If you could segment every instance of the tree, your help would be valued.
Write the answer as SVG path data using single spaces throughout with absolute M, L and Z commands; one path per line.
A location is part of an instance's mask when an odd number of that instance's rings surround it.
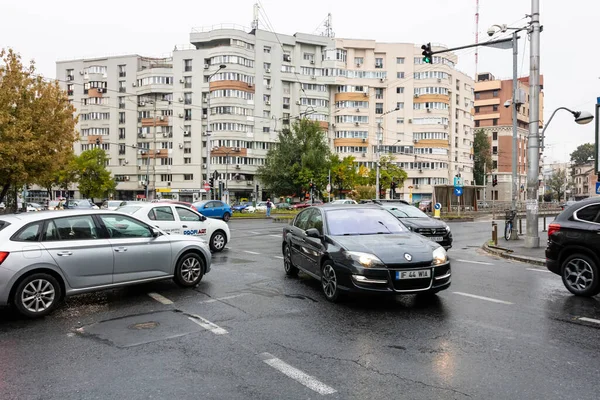
M 341 159 L 336 153 L 330 156 L 330 167 L 332 188 L 336 189 L 338 195 L 345 190 L 352 190 L 357 182 L 358 174 L 356 166 L 354 162 L 355 158 L 352 156 L 348 156 Z
M 299 195 L 302 191 L 307 190 L 311 182 L 315 183 L 320 192 L 327 183 L 330 150 L 324 133 L 318 122 L 306 119 L 302 119 L 293 123 L 291 130 L 286 129 L 278 134 L 278 145 L 268 151 L 265 163 L 257 169 L 257 176 L 266 188 L 277 195 Z
M 78 188 L 83 197 L 92 199 L 107 196 L 116 189 L 116 183 L 111 176 L 111 173 L 107 170 L 105 166 L 108 159 L 104 150 L 97 148 L 85 151 L 78 157 L 74 160 L 74 169 L 78 176 Z M 64 171 L 63 182 L 68 183 L 71 178 L 73 169 L 69 168 Z
M 358 201 L 362 199 L 371 199 L 375 198 L 375 193 L 376 191 L 374 186 L 361 185 L 357 185 L 355 189 L 350 192 L 349 197 L 356 201 Z
M 390 187 L 392 181 L 396 182 L 399 188 L 401 188 L 408 176 L 406 172 L 396 164 L 392 155 L 382 155 L 379 160 L 380 168 L 379 167 L 380 173 L 380 186 L 382 190 Z M 369 171 L 369 184 L 376 185 L 376 169 L 374 168 Z
M 476 185 L 484 185 L 486 173 L 487 171 L 491 170 L 492 164 L 490 144 L 487 136 L 484 131 L 481 129 L 476 131 L 475 132 L 473 146 L 473 150 L 475 158 L 474 161 L 474 177 Z
M 75 110 L 68 100 L 66 93 L 60 89 L 58 82 L 47 82 L 40 76 L 36 75 L 34 62 L 24 66 L 19 55 L 11 49 L 2 50 L 0 52 L 0 201 L 2 202 L 11 186 L 18 187 L 41 180 L 42 176 L 52 174 L 60 165 L 58 161 L 71 150 L 76 139 L 75 126 L 77 120 L 72 116 Z
M 594 159 L 595 145 L 591 143 L 586 143 L 578 146 L 570 155 L 570 159 L 575 165 L 579 165 L 587 163 L 590 159 Z
M 546 185 L 551 191 L 552 193 L 556 194 L 557 200 L 560 201 L 565 192 L 566 188 L 566 170 L 562 169 L 554 171 L 551 177 L 547 180 Z

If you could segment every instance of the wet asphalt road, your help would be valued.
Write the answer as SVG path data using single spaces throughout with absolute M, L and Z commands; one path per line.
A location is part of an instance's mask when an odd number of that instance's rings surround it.
M 336 305 L 325 302 L 318 283 L 303 275 L 296 279 L 286 278 L 281 264 L 281 224 L 259 221 L 230 221 L 233 238 L 226 251 L 214 257 L 213 269 L 195 290 L 181 290 L 169 281 L 71 298 L 54 314 L 42 320 L 27 321 L 5 309 L 0 311 L 0 399 L 325 399 L 596 399 L 600 390 L 600 324 L 578 318 L 600 319 L 600 298 L 584 299 L 571 296 L 562 285 L 560 278 L 541 269 L 484 255 L 478 248 L 489 235 L 489 223 L 451 223 L 456 245 L 450 252 L 453 270 L 452 287 L 431 299 L 412 296 L 389 298 L 355 298 Z

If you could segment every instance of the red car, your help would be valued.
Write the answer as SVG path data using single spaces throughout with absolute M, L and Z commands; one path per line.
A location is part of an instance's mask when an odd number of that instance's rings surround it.
M 295 209 L 303 209 L 312 206 L 322 205 L 324 204 L 323 202 L 319 200 L 315 200 L 314 203 L 310 200 L 303 202 L 292 205 L 292 208 Z

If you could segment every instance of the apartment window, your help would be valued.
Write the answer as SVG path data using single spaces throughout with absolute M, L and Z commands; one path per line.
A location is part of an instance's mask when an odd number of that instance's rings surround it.
M 67 93 L 70 97 L 71 96 L 74 94 L 74 84 L 68 84 L 67 87 Z
M 309 61 L 314 61 L 314 53 L 304 53 L 303 55 L 303 59 Z
M 492 93 L 493 97 L 498 97 L 499 92 L 497 91 L 499 90 L 494 90 Z
M 119 112 L 119 124 L 125 124 L 125 112 Z
M 187 72 L 191 72 L 192 70 L 192 59 L 187 59 L 185 60 L 184 61 L 184 71 Z
M 493 160 L 492 163 L 492 169 L 497 169 L 498 167 L 498 162 L 497 160 Z
M 480 127 L 480 122 L 481 121 L 477 120 L 475 122 L 475 127 Z
M 493 119 L 493 126 L 497 126 L 498 124 L 498 119 Z
M 364 58 L 362 57 L 356 57 L 354 58 L 354 62 L 357 66 L 361 66 L 364 62 Z
M 124 144 L 120 144 L 118 148 L 118 154 L 121 155 L 125 155 L 125 153 L 126 149 Z
M 188 76 L 184 77 L 184 89 L 185 87 L 187 89 L 192 88 L 192 78 L 191 76 Z
M 480 99 L 480 93 L 478 92 L 479 93 L 475 93 L 475 99 Z
M 397 78 L 399 79 L 403 79 L 405 75 L 404 76 L 404 72 L 397 72 Z
M 375 68 L 383 68 L 383 58 L 375 58 Z
M 193 180 L 193 174 L 186 174 L 182 175 L 184 176 L 184 181 L 189 181 Z
M 263 64 L 265 72 L 270 72 L 271 64 L 272 63 L 268 63 L 267 62 L 263 63 Z
M 184 109 L 184 120 L 189 121 L 192 119 L 192 110 L 190 109 Z
M 263 48 L 263 52 L 269 54 L 271 53 L 271 47 L 269 46 L 264 46 Z
M 172 181 L 172 174 L 161 174 L 160 177 L 160 181 L 164 182 L 168 181 Z
M 492 132 L 492 140 L 497 140 L 498 138 L 498 132 Z
M 290 107 L 290 98 L 288 97 L 283 97 L 283 109 L 289 109 Z
M 270 131 L 270 127 L 263 127 L 263 133 L 269 133 Z
M 173 164 L 172 159 L 173 158 L 162 158 L 161 161 L 161 165 L 171 165 Z
M 404 64 L 405 62 L 405 58 L 403 57 L 397 57 L 396 59 L 396 63 L 399 64 Z
M 493 105 L 493 111 L 496 112 L 498 111 L 498 105 Z
M 183 146 L 184 154 L 191 154 L 191 142 L 189 141 L 184 141 Z
M 126 77 L 126 65 L 118 65 L 118 76 L 121 77 Z
M 375 113 L 378 114 L 383 114 L 383 103 L 376 103 L 375 108 Z
M 265 118 L 269 119 L 271 115 L 271 112 L 268 110 L 264 110 L 263 113 L 263 118 Z
M 125 109 L 126 108 L 125 97 L 118 97 L 118 108 L 123 109 Z
M 119 89 L 118 89 L 120 93 L 124 93 L 126 90 L 126 81 L 119 81 Z
M 189 157 L 184 157 L 184 164 L 191 164 L 191 158 Z
M 478 106 L 476 107 L 475 108 L 475 113 L 479 113 L 480 111 L 480 107 Z
M 396 90 L 397 94 L 403 94 L 404 92 L 404 87 L 397 87 Z
M 498 148 L 497 146 L 493 146 L 492 149 L 492 154 L 496 155 L 497 153 L 498 155 Z
M 404 118 L 397 118 L 397 124 L 403 124 L 404 122 Z
M 288 52 L 284 52 L 282 58 L 283 61 L 286 62 L 291 62 L 291 54 Z
M 121 139 L 125 139 L 126 137 L 126 133 L 125 128 L 119 128 L 118 132 L 119 134 L 118 138 Z
M 185 92 L 184 95 L 184 104 L 187 105 L 191 105 L 192 103 L 192 93 L 190 92 Z
M 378 99 L 383 99 L 383 88 L 375 88 L 375 98 Z
M 397 102 L 396 107 L 397 110 L 404 109 L 404 102 Z

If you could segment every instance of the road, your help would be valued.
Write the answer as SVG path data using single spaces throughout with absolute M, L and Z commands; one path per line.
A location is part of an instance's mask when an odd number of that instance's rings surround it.
M 600 300 L 575 298 L 564 289 L 559 277 L 540 269 L 488 256 L 477 249 L 488 236 L 490 223 L 452 223 L 456 246 L 450 252 L 453 270 L 453 286 L 432 299 L 410 296 L 382 298 L 357 297 L 336 305 L 325 302 L 318 283 L 302 274 L 297 279 L 284 276 L 281 255 L 281 224 L 258 220 L 230 222 L 233 238 L 225 252 L 215 255 L 213 269 L 194 290 L 181 290 L 169 281 L 71 298 L 54 314 L 42 320 L 24 320 L 5 308 L 0 313 L 0 399 L 293 399 L 467 399 L 598 399 L 600 336 Z

